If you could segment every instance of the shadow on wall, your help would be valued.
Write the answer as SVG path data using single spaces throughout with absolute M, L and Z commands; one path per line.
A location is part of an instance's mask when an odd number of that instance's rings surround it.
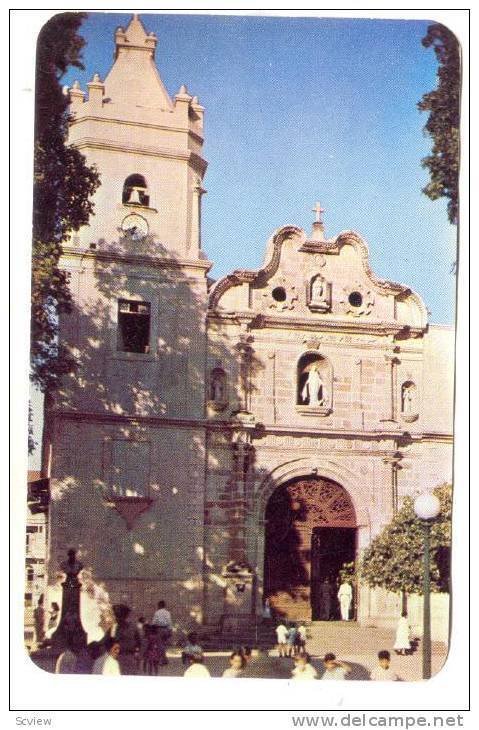
M 138 259 L 125 261 L 135 243 L 125 236 L 112 246 L 100 239 L 92 252 L 79 252 L 72 272 L 73 310 L 60 318 L 60 337 L 79 363 L 75 372 L 66 377 L 54 399 L 46 402 L 46 443 L 52 442 L 52 496 L 51 577 L 69 547 L 75 547 L 93 583 L 114 602 L 128 603 L 134 611 L 153 611 L 159 598 L 164 598 L 184 621 L 199 622 L 202 617 L 203 570 L 207 565 L 203 541 L 203 488 L 205 453 L 204 431 L 194 421 L 204 419 L 207 396 L 206 347 L 206 285 L 186 279 L 179 262 L 149 235 L 138 246 Z M 212 358 L 220 360 L 228 378 L 230 407 L 222 416 L 229 439 L 228 419 L 243 397 L 240 354 L 226 339 L 216 339 Z M 145 579 L 153 584 L 140 607 L 136 603 Z M 159 420 L 172 417 L 184 421 L 164 428 Z M 220 575 L 221 567 L 210 562 L 209 575 Z M 130 509 L 135 513 L 129 530 L 124 514 Z M 251 374 L 262 366 L 252 355 Z M 161 595 L 154 588 L 155 583 L 162 584 Z M 126 459 L 125 442 L 130 453 Z

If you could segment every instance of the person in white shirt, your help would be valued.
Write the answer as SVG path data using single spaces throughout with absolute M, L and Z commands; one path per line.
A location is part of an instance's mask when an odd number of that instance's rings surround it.
M 190 654 L 190 659 L 191 663 L 184 673 L 184 678 L 208 678 L 211 676 L 209 670 L 204 666 L 203 661 L 203 655 L 201 651 L 195 651 Z
M 370 677 L 372 681 L 399 681 L 398 675 L 390 668 L 390 652 L 386 650 L 382 650 L 378 652 L 378 664 L 372 671 Z
M 287 627 L 282 623 L 277 626 L 275 630 L 277 637 L 277 645 L 279 657 L 286 657 L 288 652 L 287 641 L 289 631 Z
M 306 653 L 299 653 L 294 659 L 295 666 L 292 672 L 292 678 L 296 680 L 316 679 L 318 674 L 315 668 L 310 662 L 310 656 Z
M 99 674 L 111 676 L 117 676 L 121 674 L 118 658 L 120 651 L 120 644 L 110 637 L 105 644 L 106 652 L 96 659 L 93 665 L 92 674 Z
M 168 642 L 172 635 L 173 624 L 171 614 L 166 608 L 166 604 L 164 600 L 160 600 L 157 605 L 157 609 L 154 614 L 150 625 L 159 627 L 159 644 L 160 654 L 159 661 L 160 665 L 167 665 L 168 663 L 166 653 Z
M 172 621 L 171 613 L 166 609 L 165 601 L 160 600 L 157 605 L 157 609 L 154 614 L 151 623 L 152 625 L 159 626 L 160 628 L 169 630 L 171 632 L 173 626 Z
M 338 593 L 338 597 L 340 605 L 341 615 L 341 619 L 347 621 L 349 620 L 350 609 L 352 601 L 352 587 L 347 581 L 343 581 L 340 586 Z
M 402 614 L 398 621 L 396 632 L 395 642 L 393 647 L 397 654 L 406 654 L 410 652 L 411 644 L 409 636 L 409 623 L 407 615 L 407 612 L 402 612 Z
M 344 680 L 347 674 L 351 673 L 351 667 L 347 663 L 337 660 L 335 655 L 332 653 L 327 653 L 324 657 L 323 662 L 326 670 L 321 678 L 323 680 Z

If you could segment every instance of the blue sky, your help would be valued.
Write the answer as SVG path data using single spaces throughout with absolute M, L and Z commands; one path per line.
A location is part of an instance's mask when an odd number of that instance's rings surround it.
M 217 278 L 236 268 L 257 268 L 262 264 L 266 241 L 276 228 L 290 223 L 309 230 L 314 217 L 311 209 L 317 199 L 322 204 L 328 237 L 348 228 L 358 231 L 369 244 L 372 268 L 378 276 L 409 285 L 423 297 L 434 323 L 454 323 L 455 278 L 450 272 L 455 253 L 456 229 L 447 223 L 445 200 L 432 202 L 420 192 L 428 178 L 419 161 L 430 151 L 431 141 L 421 132 L 427 117 L 416 109 L 419 98 L 437 85 L 435 54 L 420 45 L 429 21 L 415 21 L 143 14 L 142 19 L 148 31 L 154 31 L 159 39 L 155 60 L 170 95 L 174 95 L 183 82 L 205 107 L 205 158 L 210 162 L 204 183 L 209 193 L 203 197 L 203 247 L 214 264 L 212 275 Z M 104 78 L 113 61 L 115 27 L 129 23 L 130 14 L 91 13 L 80 30 L 88 43 L 84 51 L 85 71 L 70 70 L 61 82 L 69 85 L 78 77 L 84 89 L 95 71 Z M 41 416 L 35 419 L 35 438 L 40 442 Z M 41 414 L 41 403 L 34 394 L 35 414 Z M 32 468 L 39 465 L 39 449 L 31 459 Z
M 445 200 L 432 202 L 420 192 L 428 178 L 419 161 L 430 151 L 431 141 L 421 131 L 428 117 L 416 109 L 419 98 L 436 85 L 436 61 L 433 51 L 420 45 L 429 21 L 405 20 L 338 19 L 142 14 L 147 31 L 154 31 L 159 39 L 155 60 L 168 91 L 173 96 L 183 82 L 205 107 L 205 155 L 209 165 L 204 184 L 209 193 L 203 199 L 203 247 L 214 264 L 212 275 L 216 278 L 236 268 L 258 268 L 262 263 L 266 240 L 277 227 L 291 223 L 310 230 L 313 203 L 319 199 L 325 210 L 326 235 L 332 236 L 347 228 L 358 231 L 369 244 L 372 268 L 378 276 L 408 284 L 424 298 L 434 323 L 453 323 L 455 278 L 449 273 L 455 257 L 456 229 L 447 223 Z M 85 72 L 74 69 L 61 80 L 68 85 L 77 77 L 84 87 L 95 71 L 104 78 L 112 63 L 115 27 L 128 24 L 130 14 L 91 13 L 80 30 L 88 43 L 84 51 Z

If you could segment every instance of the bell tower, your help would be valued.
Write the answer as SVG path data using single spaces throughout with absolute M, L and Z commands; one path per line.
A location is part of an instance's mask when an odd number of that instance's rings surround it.
M 107 249 L 120 246 L 128 254 L 141 253 L 194 260 L 200 257 L 200 235 L 202 183 L 207 164 L 202 156 L 204 110 L 197 98 L 189 94 L 184 84 L 174 98 L 170 98 L 155 65 L 156 35 L 147 32 L 138 16 L 134 15 L 127 28 L 118 28 L 115 33 L 114 64 L 104 80 L 95 74 L 84 92 L 76 81 L 70 91 L 72 121 L 68 138 L 100 172 L 101 184 L 94 199 L 95 213 L 88 226 L 72 237 L 71 244 L 86 248 Z
M 156 39 L 135 15 L 126 29 L 116 29 L 113 66 L 104 80 L 95 73 L 85 93 L 76 82 L 70 90 L 72 120 L 68 138 L 99 171 L 100 181 L 90 222 L 64 243 L 60 265 L 68 272 L 73 306 L 59 318 L 59 342 L 76 358 L 77 368 L 65 378 L 47 407 L 44 443 L 52 493 L 49 572 L 54 583 L 58 558 L 73 545 L 94 577 L 104 585 L 111 603 L 126 603 L 138 614 L 152 615 L 159 596 L 166 595 L 186 621 L 201 603 L 203 562 L 198 548 L 203 542 L 205 431 L 204 427 L 205 391 L 207 273 L 212 266 L 200 250 L 200 207 L 206 163 L 202 156 L 204 110 L 183 85 L 171 100 L 155 66 Z

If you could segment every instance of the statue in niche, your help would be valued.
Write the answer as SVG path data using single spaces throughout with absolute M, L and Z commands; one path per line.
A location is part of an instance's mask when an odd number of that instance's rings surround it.
M 210 380 L 210 404 L 215 410 L 222 409 L 225 407 L 227 401 L 226 384 L 226 375 L 222 368 L 216 366 L 211 373 Z
M 327 283 L 323 277 L 318 273 L 311 281 L 310 286 L 309 306 L 313 309 L 321 311 L 325 311 L 329 309 L 329 288 Z
M 315 407 L 324 405 L 325 401 L 325 389 L 323 381 L 321 378 L 318 363 L 313 363 L 309 370 L 307 379 L 302 390 L 301 395 L 302 401 L 310 406 Z
M 402 387 L 402 412 L 406 415 L 410 415 L 415 413 L 415 385 L 412 383 L 405 383 Z

